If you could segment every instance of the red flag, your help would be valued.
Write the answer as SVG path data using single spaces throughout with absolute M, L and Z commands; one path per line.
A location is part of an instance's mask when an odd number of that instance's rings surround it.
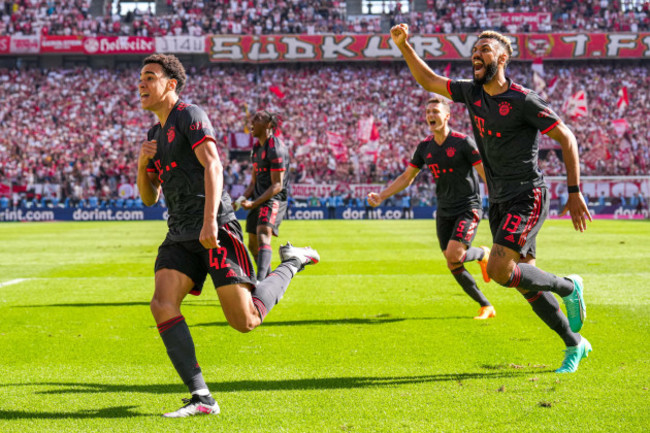
M 619 119 L 612 120 L 612 124 L 616 133 L 619 137 L 623 136 L 628 129 L 630 128 L 629 124 L 626 119 L 623 118 Z
M 269 90 L 279 98 L 282 99 L 286 96 L 285 95 L 278 86 L 273 85 L 269 87 Z
M 576 119 L 588 115 L 588 111 L 587 96 L 585 90 L 580 90 L 572 96 L 567 99 L 563 105 L 563 111 L 572 118 Z
M 619 98 L 617 102 L 617 106 L 619 113 L 620 116 L 622 113 L 629 104 L 629 100 L 627 88 L 628 87 L 624 86 L 619 89 L 618 95 L 619 93 Z
M 370 140 L 373 141 L 378 140 L 379 138 L 379 134 L 376 123 L 373 122 L 372 127 L 372 129 L 370 135 Z
M 328 146 L 332 151 L 335 158 L 338 162 L 346 162 L 348 159 L 348 152 L 346 147 L 344 144 L 344 137 L 338 134 L 328 131 L 326 133 L 328 141 Z
M 443 72 L 443 74 L 445 77 L 449 77 L 451 69 L 451 63 L 449 62 L 445 68 Z
M 533 71 L 543 77 L 545 75 L 544 70 L 543 61 L 541 57 L 537 57 L 533 62 L 531 67 Z

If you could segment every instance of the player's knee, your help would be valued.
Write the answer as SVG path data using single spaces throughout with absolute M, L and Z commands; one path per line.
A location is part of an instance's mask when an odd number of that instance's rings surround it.
M 246 333 L 250 332 L 256 328 L 260 322 L 258 317 L 256 321 L 255 318 L 246 316 L 244 317 L 232 320 L 229 321 L 230 326 L 236 330 L 242 333 Z
M 488 262 L 487 268 L 487 272 L 489 277 L 496 282 L 501 285 L 506 285 L 510 277 L 510 273 L 506 267 L 504 267 L 497 263 Z
M 150 302 L 150 309 L 154 317 L 159 317 L 163 316 L 168 315 L 176 311 L 176 307 L 174 303 L 166 301 L 163 299 L 158 298 L 154 296 Z

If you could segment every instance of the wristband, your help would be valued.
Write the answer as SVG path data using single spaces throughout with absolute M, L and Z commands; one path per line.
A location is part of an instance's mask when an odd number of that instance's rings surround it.
M 568 186 L 568 193 L 580 193 L 580 189 L 579 185 L 576 185 L 572 186 Z

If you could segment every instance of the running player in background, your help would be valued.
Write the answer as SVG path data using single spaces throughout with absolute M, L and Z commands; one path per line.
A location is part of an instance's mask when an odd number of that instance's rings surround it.
M 150 206 L 158 201 L 162 188 L 168 205 L 168 233 L 158 252 L 155 264 L 155 290 L 150 307 L 170 360 L 192 396 L 182 408 L 163 416 L 174 417 L 219 413 L 219 406 L 211 395 L 196 358 L 194 343 L 180 306 L 187 294 L 200 295 L 207 273 L 212 277 L 225 317 L 231 326 L 242 333 L 249 332 L 261 324 L 268 312 L 282 297 L 295 274 L 306 266 L 319 261 L 317 252 L 309 248 L 297 248 L 288 244 L 280 248 L 281 264 L 261 283 L 256 285 L 255 273 L 247 250 L 243 243 L 242 231 L 234 213 L 229 195 L 223 190 L 223 170 L 216 147 L 214 130 L 205 112 L 197 106 L 185 103 L 178 98 L 186 82 L 185 69 L 174 55 L 154 54 L 143 61 L 138 89 L 142 108 L 155 114 L 160 121 L 150 129 L 140 151 L 137 180 L 140 195 L 144 204 Z
M 549 202 L 546 183 L 538 166 L 539 131 L 560 143 L 567 174 L 569 199 L 561 215 L 570 213 L 575 230 L 584 231 L 591 217 L 579 187 L 580 175 L 578 152 L 575 136 L 544 101 L 536 93 L 507 79 L 505 71 L 513 52 L 509 39 L 493 30 L 480 33 L 472 51 L 473 80 L 452 80 L 433 72 L 408 43 L 408 26 L 400 23 L 391 29 L 392 40 L 401 51 L 415 79 L 426 90 L 465 104 L 470 115 L 475 139 L 483 160 L 490 199 L 489 218 L 493 239 L 493 245 L 487 267 L 489 276 L 501 285 L 518 289 L 528 301 L 537 315 L 562 338 L 566 347 L 565 358 L 557 373 L 576 372 L 580 361 L 592 350 L 590 343 L 579 334 L 586 317 L 586 308 L 583 297 L 583 282 L 580 276 L 557 277 L 536 267 L 536 236 L 548 214 Z M 565 317 L 552 293 L 556 293 L 563 298 L 568 313 Z
M 487 319 L 496 316 L 495 309 L 480 290 L 471 274 L 464 268 L 464 262 L 479 261 L 485 282 L 490 282 L 486 268 L 490 252 L 488 247 L 471 247 L 480 219 L 481 200 L 477 172 L 485 180 L 484 172 L 479 152 L 473 140 L 465 135 L 451 130 L 448 125 L 451 114 L 448 102 L 440 96 L 427 100 L 426 111 L 426 120 L 432 134 L 418 145 L 408 166 L 402 174 L 386 188 L 379 193 L 368 193 L 368 202 L 374 207 L 379 206 L 383 201 L 410 186 L 422 167 L 430 169 L 436 185 L 436 195 L 438 199 L 436 218 L 437 235 L 440 247 L 447 261 L 447 265 L 457 282 L 470 297 L 480 305 L 479 314 L 473 319 Z
M 257 270 L 257 277 L 260 282 L 269 274 L 272 259 L 271 240 L 272 236 L 278 236 L 279 227 L 287 210 L 289 154 L 285 144 L 273 134 L 278 125 L 278 120 L 276 115 L 263 110 L 256 113 L 251 119 L 251 133 L 256 140 L 251 155 L 253 170 L 250 184 L 237 202 L 241 203 L 241 207 L 249 211 L 247 216 L 246 229 L 249 237 L 248 242 L 249 250 L 256 254 Z

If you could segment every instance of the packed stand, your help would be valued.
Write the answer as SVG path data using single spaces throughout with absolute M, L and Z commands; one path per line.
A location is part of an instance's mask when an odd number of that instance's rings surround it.
M 181 97 L 185 101 L 198 104 L 206 110 L 216 130 L 219 150 L 225 166 L 226 185 L 236 197 L 251 178 L 246 152 L 233 152 L 233 136 L 246 128 L 246 114 L 263 108 L 280 114 L 280 134 L 292 154 L 291 178 L 294 183 L 336 183 L 345 197 L 346 185 L 360 183 L 385 183 L 399 175 L 408 162 L 416 145 L 429 134 L 424 118 L 424 105 L 430 95 L 419 87 L 403 64 L 396 62 L 389 65 L 336 65 L 214 67 L 189 71 L 189 82 Z M 0 70 L 1 98 L 5 102 L 0 108 L 0 184 L 12 184 L 17 190 L 13 201 L 38 199 L 38 205 L 111 205 L 133 196 L 139 147 L 155 117 L 140 108 L 137 93 L 138 70 L 115 71 L 81 68 L 72 70 Z M 649 175 L 650 131 L 647 120 L 650 116 L 650 77 L 647 66 L 597 66 L 581 63 L 571 66 L 546 66 L 546 78 L 558 76 L 561 84 L 546 89 L 551 104 L 575 133 L 579 142 L 583 175 Z M 563 175 L 564 169 L 556 143 L 543 136 L 540 165 L 547 175 Z M 563 101 L 580 88 L 586 89 L 590 103 L 588 117 L 569 119 L 562 111 Z M 433 188 L 429 173 L 423 170 L 411 191 L 414 205 L 432 204 Z M 471 135 L 469 117 L 461 104 L 452 104 L 451 128 Z M 509 75 L 516 81 L 532 87 L 530 65 L 512 64 Z M 358 137 L 360 120 L 372 118 L 375 127 L 371 139 L 362 143 Z M 615 109 L 621 84 L 629 89 L 630 105 L 622 111 Z M 452 67 L 451 76 L 469 76 L 470 68 Z M 627 130 L 617 132 L 612 121 L 623 118 L 627 120 Z M 129 205 L 140 206 L 137 198 Z
M 510 33 L 529 32 L 641 32 L 650 30 L 650 2 L 641 2 L 633 8 L 623 9 L 624 2 L 601 0 L 564 1 L 556 0 L 495 0 L 458 2 L 449 0 L 429 0 L 427 11 L 405 12 L 399 2 L 394 7 L 385 6 L 382 15 L 347 16 L 345 2 L 337 0 L 234 0 L 228 1 L 206 0 L 168 0 L 165 9 L 154 14 L 150 9 L 139 9 L 120 15 L 113 12 L 113 2 L 107 2 L 102 16 L 91 16 L 89 12 L 91 0 L 58 1 L 26 0 L 12 1 L 0 0 L 0 35 L 77 35 L 94 36 L 99 35 L 142 36 L 232 34 L 260 35 L 265 34 L 305 34 L 344 33 L 367 34 L 385 33 L 392 24 L 404 22 L 410 24 L 412 33 L 472 33 L 488 28 Z M 551 22 L 538 24 L 502 22 L 499 13 L 525 13 L 550 12 Z

